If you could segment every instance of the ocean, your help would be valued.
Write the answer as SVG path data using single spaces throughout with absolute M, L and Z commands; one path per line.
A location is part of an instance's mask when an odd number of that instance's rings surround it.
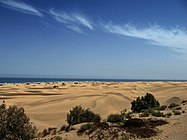
M 95 81 L 104 82 L 140 82 L 138 81 L 143 82 L 151 82 L 164 81 L 168 82 L 167 81 L 177 82 L 181 81 L 182 82 L 187 81 L 187 80 L 163 80 L 155 79 L 157 80 L 153 79 L 152 80 L 148 79 L 89 79 L 73 78 L 13 78 L 7 77 L 9 78 L 2 77 L 1 79 L 0 77 L 0 82 L 1 84 L 10 83 L 25 83 L 42 82 L 76 82 L 74 81 L 79 82 L 87 82 L 91 81 L 90 82 L 94 81 L 97 82 Z

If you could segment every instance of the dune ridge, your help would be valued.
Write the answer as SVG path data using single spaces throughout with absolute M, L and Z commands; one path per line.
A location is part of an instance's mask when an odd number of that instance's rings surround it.
M 13 104 L 24 107 L 27 113 L 31 119 L 40 130 L 49 127 L 59 127 L 65 123 L 66 115 L 73 106 L 81 105 L 84 107 L 89 108 L 95 112 L 100 114 L 104 119 L 108 115 L 112 113 L 117 113 L 125 109 L 125 108 L 129 110 L 131 106 L 130 102 L 139 96 L 143 96 L 146 92 L 150 92 L 163 104 L 169 104 L 173 102 L 179 103 L 177 102 L 187 99 L 187 82 L 77 82 L 67 82 L 63 83 L 59 82 L 53 82 L 49 83 L 40 83 L 18 84 L 7 84 L 0 86 L 0 101 L 5 100 L 8 105 L 13 105 Z

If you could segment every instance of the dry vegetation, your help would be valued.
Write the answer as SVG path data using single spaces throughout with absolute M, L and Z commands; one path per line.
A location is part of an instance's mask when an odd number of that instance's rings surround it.
M 168 139 L 164 135 L 171 135 L 175 139 L 176 133 L 182 134 L 181 136 L 181 140 L 186 140 L 185 133 L 186 123 L 180 120 L 185 120 L 186 116 L 186 109 L 187 101 L 182 99 L 186 96 L 174 97 L 167 99 L 165 94 L 160 94 L 160 95 L 148 93 L 144 95 L 136 93 L 132 94 L 135 98 L 128 104 L 126 102 L 130 100 L 121 93 L 112 93 L 108 95 L 103 92 L 103 89 L 111 87 L 116 89 L 116 84 L 112 83 L 107 85 L 100 83 L 93 83 L 90 87 L 99 92 L 99 86 L 104 96 L 96 93 L 85 98 L 82 94 L 70 97 L 73 104 L 76 97 L 85 99 L 98 97 L 100 98 L 92 105 L 100 108 L 99 115 L 97 110 L 92 110 L 93 107 L 87 108 L 77 103 L 74 107 L 69 109 L 65 114 L 66 118 L 61 118 L 57 120 L 61 122 L 61 127 L 53 127 L 56 125 L 52 125 L 42 130 L 39 127 L 39 132 L 36 132 L 36 129 L 25 114 L 24 109 L 19 107 L 25 102 L 19 102 L 20 99 L 27 94 L 25 93 L 8 93 L 8 98 L 2 98 L 6 93 L 1 94 L 1 100 L 11 101 L 14 96 L 17 96 L 17 102 L 16 106 L 7 106 L 3 103 L 1 106 L 0 115 L 1 115 L 0 128 L 3 131 L 0 131 L 1 136 L 0 139 L 33 139 L 33 138 L 41 140 L 54 139 L 54 140 L 77 139 L 85 140 L 88 139 L 134 139 L 145 138 L 149 140 L 149 138 L 157 138 L 163 140 Z M 80 83 L 66 84 L 55 84 L 51 86 L 46 85 L 45 89 L 47 89 L 56 93 L 45 92 L 38 96 L 36 90 L 42 89 L 37 85 L 43 86 L 41 82 L 39 85 L 25 84 L 25 86 L 32 87 L 32 92 L 28 93 L 40 98 L 43 96 L 41 100 L 36 100 L 34 104 L 27 104 L 26 109 L 30 110 L 38 104 L 44 103 L 46 104 L 54 100 L 54 107 L 43 111 L 61 111 L 61 108 L 55 108 L 56 103 L 61 97 L 61 93 L 57 92 L 60 90 L 66 90 L 66 88 L 75 88 L 77 91 L 77 87 L 84 88 L 86 87 Z M 119 96 L 120 102 L 124 102 L 126 106 L 125 106 L 119 110 L 115 110 L 115 104 L 110 103 L 109 107 L 107 103 L 110 100 L 119 105 L 119 101 L 115 102 L 116 96 Z M 36 112 L 37 118 L 46 120 L 44 116 L 41 116 Z M 159 97 L 164 95 L 165 102 Z M 2 90 L 6 89 L 6 85 L 2 85 Z M 44 96 L 52 96 L 47 100 L 42 100 L 47 98 Z M 103 105 L 100 101 L 98 105 L 99 100 L 105 101 Z M 111 109 L 113 109 L 112 113 L 106 112 Z M 107 113 L 105 118 L 102 113 Z M 3 108 L 7 114 L 3 113 Z M 173 136 L 170 132 L 175 132 Z M 164 89 L 168 91 L 169 87 Z M 67 98 L 63 100 L 66 103 Z M 167 127 L 171 129 L 168 132 Z M 86 89 L 86 93 L 90 91 Z M 13 122 L 5 120 L 13 120 Z M 130 112 L 129 108 L 133 109 Z M 30 113 L 27 114 L 30 118 Z M 3 127 L 5 126 L 12 126 L 10 127 Z M 17 84 L 16 87 L 21 85 Z M 112 97 L 111 99 L 106 96 Z M 49 118 L 49 115 L 45 117 Z M 56 120 L 53 118 L 55 123 Z

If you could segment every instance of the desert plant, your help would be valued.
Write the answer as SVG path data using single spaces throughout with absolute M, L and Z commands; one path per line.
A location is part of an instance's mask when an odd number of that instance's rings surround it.
M 44 129 L 42 133 L 42 137 L 44 137 L 50 134 L 50 131 L 49 133 L 47 129 Z
M 158 117 L 165 117 L 165 116 L 162 112 L 158 111 L 154 111 L 150 114 L 153 116 Z
M 133 117 L 133 112 L 127 112 L 123 114 L 122 114 L 125 118 L 129 119 Z
M 57 136 L 53 139 L 56 140 L 62 140 L 62 137 L 61 136 Z
M 173 113 L 169 112 L 165 114 L 166 115 L 164 116 L 169 118 L 169 117 L 173 115 L 171 114 Z
M 150 116 L 150 111 L 148 110 L 146 110 L 139 115 L 141 117 L 146 117 Z
M 48 130 L 49 132 L 54 131 L 58 128 L 53 128 L 49 127 Z
M 119 113 L 122 115 L 126 114 L 127 110 L 126 108 Z
M 123 122 L 124 120 L 124 116 L 120 114 L 111 114 L 107 117 L 107 121 L 112 123 Z
M 174 110 L 174 112 L 173 110 L 174 115 L 181 115 L 181 112 L 179 111 Z
M 67 115 L 67 122 L 70 124 L 68 125 L 80 124 L 78 123 L 89 122 L 100 122 L 101 118 L 100 115 L 96 114 L 90 110 L 88 109 L 84 109 L 80 106 L 75 106 L 77 107 L 73 107 L 72 111 L 71 109 L 70 111 Z
M 160 105 L 160 104 L 151 93 L 147 93 L 146 95 L 140 98 L 139 96 L 136 100 L 135 100 L 131 102 L 131 110 L 134 112 L 141 112 L 143 110 L 151 108 L 159 107 Z
M 181 110 L 183 108 L 179 106 L 174 109 L 176 110 Z
M 60 129 L 60 131 L 65 131 L 68 126 L 64 125 L 62 125 Z
M 11 106 L 7 107 L 4 102 L 1 106 L 0 104 L 0 139 L 3 140 L 7 140 L 11 139 L 20 140 L 20 139 L 29 140 L 34 138 L 37 130 L 36 127 L 33 126 L 32 122 L 29 121 L 31 120 L 27 117 L 23 108 L 19 108 L 16 106 Z
M 90 130 L 93 126 L 93 124 L 89 123 L 81 125 L 80 129 L 77 131 L 77 135 L 81 136 L 85 131 Z
M 53 86 L 53 88 L 58 88 L 60 86 Z
M 169 105 L 169 109 L 170 108 L 178 107 L 179 105 L 180 104 L 172 103 Z
M 134 119 L 130 119 L 126 121 L 122 127 L 129 133 L 133 136 L 144 138 L 148 138 L 156 135 L 159 133 L 158 128 L 157 130 L 156 126 L 160 126 L 163 125 L 168 124 L 168 122 L 164 120 L 158 119 L 160 120 L 156 119 L 148 119 L 132 118 Z
M 183 104 L 187 103 L 187 100 L 184 100 L 180 103 Z
M 147 127 L 154 127 L 163 125 L 168 124 L 170 123 L 166 120 L 161 119 L 149 118 L 150 119 L 145 119 L 144 122 Z
M 75 128 L 69 125 L 62 125 L 59 131 L 63 131 L 68 132 L 72 130 L 77 130 Z
M 164 105 L 154 108 L 156 110 L 165 110 L 167 107 L 167 105 Z

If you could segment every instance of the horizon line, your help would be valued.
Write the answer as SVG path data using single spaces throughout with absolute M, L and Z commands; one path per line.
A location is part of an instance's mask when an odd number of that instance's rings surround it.
M 153 78 L 93 78 L 89 77 L 85 78 L 77 77 L 27 77 L 19 76 L 21 77 L 17 76 L 11 76 L 13 77 L 7 76 L 0 76 L 0 80 L 2 78 L 10 78 L 8 79 L 13 78 L 15 78 L 22 79 L 20 78 L 25 79 L 57 79 L 61 80 L 59 79 L 75 80 L 130 80 L 134 81 L 132 80 L 136 81 L 140 80 L 141 81 L 147 81 L 145 80 L 150 81 L 187 81 L 187 79 L 169 79 Z

